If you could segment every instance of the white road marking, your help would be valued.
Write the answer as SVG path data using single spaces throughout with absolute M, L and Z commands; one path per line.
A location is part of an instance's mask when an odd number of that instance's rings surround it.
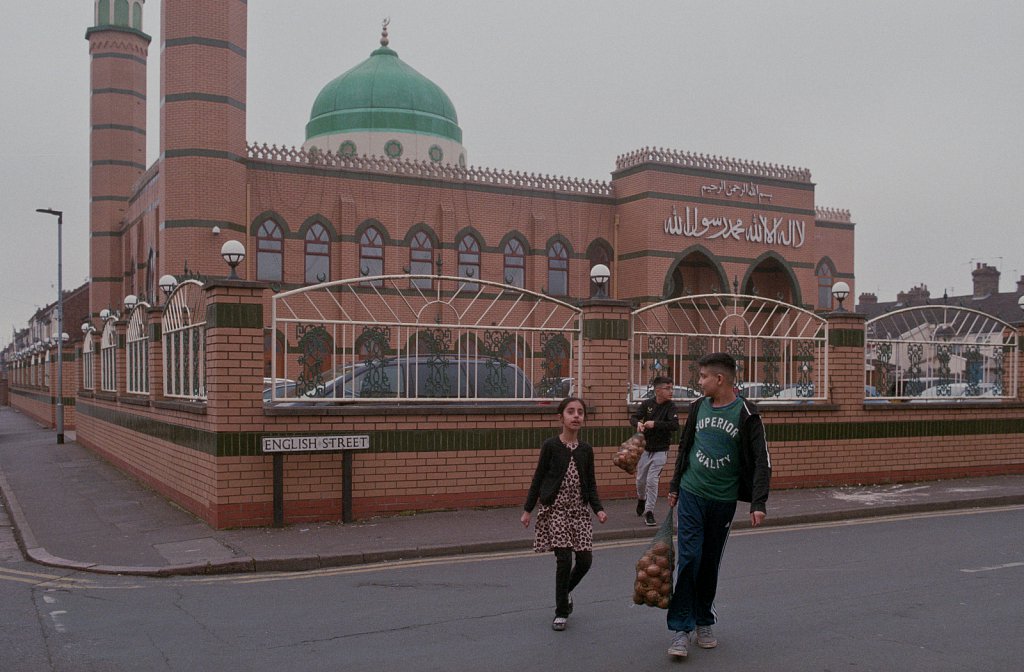
M 972 573 L 985 572 L 1018 567 L 1024 567 L 1024 562 L 1013 562 L 995 566 L 975 568 L 964 568 L 959 571 L 966 573 Z
M 65 610 L 56 610 L 49 612 L 49 614 L 54 623 L 54 627 L 57 632 L 64 633 L 67 631 L 66 627 L 61 623 L 59 617 L 63 615 L 69 613 Z

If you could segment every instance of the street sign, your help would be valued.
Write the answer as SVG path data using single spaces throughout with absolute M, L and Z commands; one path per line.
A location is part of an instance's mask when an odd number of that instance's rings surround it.
M 281 453 L 355 450 L 368 449 L 370 444 L 368 435 L 337 435 L 335 436 L 304 436 L 266 437 L 262 438 L 262 453 Z

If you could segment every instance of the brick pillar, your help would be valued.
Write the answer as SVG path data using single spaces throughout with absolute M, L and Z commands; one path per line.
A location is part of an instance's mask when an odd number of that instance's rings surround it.
M 155 306 L 147 309 L 147 325 L 149 341 L 147 346 L 148 360 L 148 372 L 149 396 L 151 400 L 164 400 L 163 373 L 164 369 L 163 354 L 162 321 L 164 306 Z
M 829 401 L 841 407 L 841 411 L 855 411 L 863 408 L 865 377 L 865 315 L 846 312 L 832 312 L 827 317 L 829 328 Z
M 207 294 L 206 358 L 207 417 L 214 421 L 215 430 L 228 432 L 251 431 L 253 425 L 262 423 L 262 395 L 264 332 L 263 304 L 266 287 L 263 283 L 224 280 L 207 283 L 204 288 Z
M 115 357 L 115 376 L 116 392 L 119 397 L 127 393 L 127 386 L 126 337 L 128 324 L 127 320 L 118 320 L 115 324 L 117 343 L 117 347 Z
M 1024 322 L 1017 325 L 1017 342 L 1016 355 L 1018 359 L 1016 372 L 1017 376 L 1017 396 L 1018 400 L 1024 401 Z
M 580 304 L 583 310 L 583 342 L 585 369 L 583 373 L 583 389 L 577 392 L 594 411 L 591 424 L 599 424 L 603 426 L 625 426 L 628 422 L 626 402 L 628 388 L 629 358 L 629 343 L 631 306 L 628 302 L 602 299 L 587 299 Z

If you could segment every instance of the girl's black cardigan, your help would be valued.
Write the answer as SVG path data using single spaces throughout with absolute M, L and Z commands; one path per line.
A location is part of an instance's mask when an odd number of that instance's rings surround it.
M 541 447 L 540 455 L 524 507 L 525 511 L 532 512 L 538 500 L 547 507 L 554 503 L 569 465 L 570 458 L 575 460 L 577 469 L 581 480 L 581 492 L 583 501 L 596 513 L 604 510 L 597 492 L 594 462 L 594 453 L 591 445 L 581 441 L 575 450 L 571 451 L 556 436 L 545 440 Z

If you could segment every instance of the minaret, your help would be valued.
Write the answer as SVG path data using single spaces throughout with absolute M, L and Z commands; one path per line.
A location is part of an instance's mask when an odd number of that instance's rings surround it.
M 159 262 L 158 277 L 167 273 L 179 278 L 184 268 L 206 275 L 226 277 L 228 269 L 219 255 L 220 246 L 232 237 L 247 244 L 246 195 L 247 0 L 163 0 L 161 16 L 161 66 Z M 245 279 L 245 264 L 236 270 Z M 210 233 L 217 227 L 220 235 Z M 248 250 L 250 259 L 256 250 Z
M 148 48 L 151 38 L 142 31 L 143 0 L 94 0 L 94 26 L 87 30 L 91 59 L 90 134 L 90 314 L 97 315 L 103 308 L 120 308 L 124 276 L 121 231 L 132 187 L 146 169 L 146 72 Z

